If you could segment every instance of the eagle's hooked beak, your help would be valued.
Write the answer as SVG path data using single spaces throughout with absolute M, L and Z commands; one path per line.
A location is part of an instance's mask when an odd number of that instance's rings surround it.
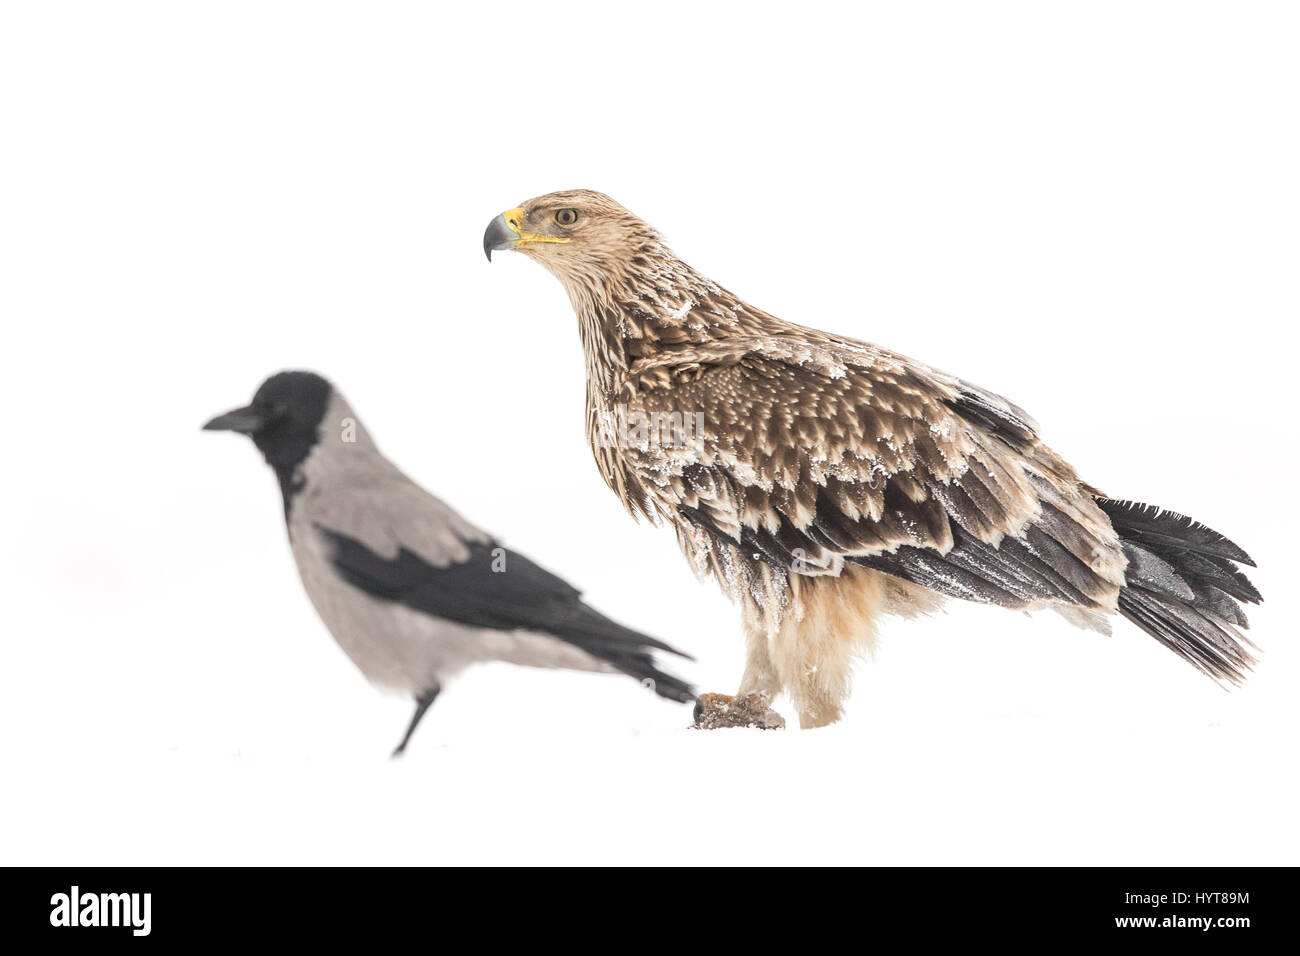
M 493 251 L 503 249 L 514 249 L 525 243 L 568 243 L 568 238 L 547 236 L 534 233 L 525 233 L 522 229 L 524 210 L 518 207 L 503 213 L 491 221 L 484 235 L 483 247 L 489 262 Z

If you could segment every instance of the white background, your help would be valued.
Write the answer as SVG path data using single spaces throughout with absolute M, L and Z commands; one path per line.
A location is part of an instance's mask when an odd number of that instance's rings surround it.
M 1296 864 L 1295 348 L 1299 211 L 1297 21 L 1291 4 L 418 4 L 6 4 L 0 17 L 0 301 L 4 323 L 3 609 L 0 714 L 4 768 L 0 860 L 40 864 L 405 862 Z M 712 586 L 696 583 L 667 531 L 634 525 L 599 480 L 582 437 L 583 372 L 575 322 L 557 281 L 518 255 L 484 262 L 480 237 L 491 216 L 541 192 L 600 188 L 661 228 L 684 259 L 757 305 L 792 320 L 875 341 L 1009 395 L 1041 420 L 1047 440 L 1105 491 L 1190 512 L 1253 553 L 1267 604 L 1250 612 L 1262 662 L 1246 688 L 1226 694 L 1122 620 L 1109 640 L 1042 616 L 958 604 L 931 621 L 890 623 L 840 725 L 811 733 L 688 732 L 689 709 L 659 701 L 623 679 L 484 667 L 450 687 L 398 763 L 387 760 L 410 707 L 367 686 L 317 621 L 295 577 L 273 477 L 246 440 L 199 432 L 208 416 L 245 403 L 268 372 L 307 366 L 335 378 L 391 458 L 470 517 L 582 587 L 597 607 L 695 653 L 683 670 L 704 689 L 732 691 L 742 667 L 737 613 Z

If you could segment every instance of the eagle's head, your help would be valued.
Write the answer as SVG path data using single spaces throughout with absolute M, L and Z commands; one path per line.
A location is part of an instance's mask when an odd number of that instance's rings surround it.
M 484 236 L 484 249 L 489 259 L 494 250 L 513 249 L 540 263 L 564 282 L 586 284 L 622 271 L 630 265 L 644 266 L 648 259 L 665 254 L 661 238 L 655 230 L 608 196 L 592 190 L 571 190 L 551 193 L 529 200 L 491 220 Z

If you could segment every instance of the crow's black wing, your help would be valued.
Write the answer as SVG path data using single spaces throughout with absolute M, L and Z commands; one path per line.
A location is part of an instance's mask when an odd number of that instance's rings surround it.
M 373 596 L 399 603 L 434 616 L 479 628 L 543 632 L 574 645 L 632 677 L 653 680 L 656 692 L 671 699 L 686 701 L 695 697 L 689 685 L 655 668 L 652 648 L 686 656 L 663 642 L 618 624 L 584 603 L 578 590 L 521 554 L 506 549 L 493 542 L 468 542 L 468 559 L 439 568 L 403 546 L 392 559 L 378 554 L 356 539 L 317 524 L 316 529 L 330 544 L 332 562 L 345 581 Z

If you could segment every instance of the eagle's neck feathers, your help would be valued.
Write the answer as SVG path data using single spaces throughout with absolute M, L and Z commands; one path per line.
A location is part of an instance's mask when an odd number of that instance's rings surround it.
M 675 256 L 657 237 L 647 237 L 631 255 L 603 261 L 591 269 L 567 269 L 559 274 L 578 319 L 587 372 L 589 408 L 608 409 L 623 390 L 629 369 L 637 362 L 738 337 L 779 333 L 788 329 L 787 324 L 743 302 Z
M 603 478 L 633 515 L 656 519 L 648 489 L 636 469 L 627 462 L 620 446 L 609 441 L 608 425 L 635 396 L 630 370 L 640 363 L 730 338 L 777 331 L 778 320 L 752 308 L 677 258 L 648 226 L 631 248 L 616 255 L 592 255 L 589 260 L 542 261 L 562 281 L 577 317 L 587 377 L 586 425 L 589 442 Z

